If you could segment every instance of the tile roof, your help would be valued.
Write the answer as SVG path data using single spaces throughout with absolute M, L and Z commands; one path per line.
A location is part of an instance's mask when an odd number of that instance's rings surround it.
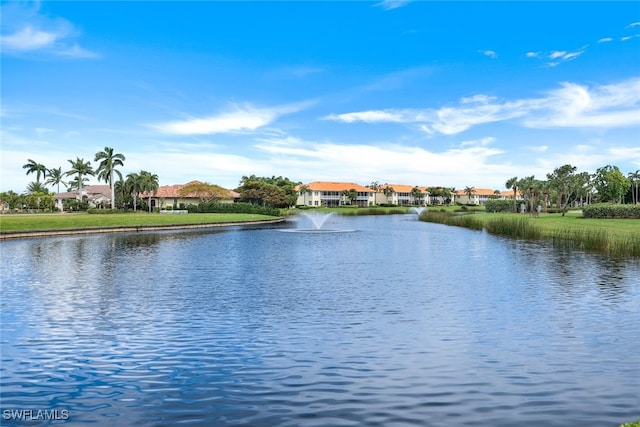
M 493 195 L 495 194 L 495 190 L 493 189 L 474 188 L 474 193 L 473 191 L 472 196 L 486 196 Z M 464 190 L 458 190 L 454 193 L 459 196 L 466 196 L 466 194 Z M 502 192 L 499 193 L 502 194 Z
M 385 188 L 390 187 L 397 193 L 411 193 L 411 192 L 415 186 L 400 184 L 385 184 L 380 186 L 380 191 L 382 192 Z M 422 186 L 418 186 L 421 192 L 426 193 L 428 192 L 426 187 Z
M 105 184 L 101 185 L 100 184 L 96 185 L 88 185 L 83 187 L 82 192 L 90 199 L 94 199 L 100 196 L 106 197 L 107 199 L 111 199 L 111 193 L 110 186 Z M 77 197 L 79 191 L 75 190 L 76 191 L 62 192 L 58 193 L 54 195 L 54 199 L 69 199 Z

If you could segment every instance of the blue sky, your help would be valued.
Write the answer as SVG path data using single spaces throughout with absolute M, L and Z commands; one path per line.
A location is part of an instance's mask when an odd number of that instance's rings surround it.
M 589 172 L 612 163 L 626 173 L 640 169 L 640 2 L 429 2 L 425 1 L 341 2 L 127 2 L 2 2 L 1 67 L 1 136 L 0 191 L 23 191 L 35 177 L 21 168 L 29 159 L 65 170 L 76 156 L 92 161 L 95 153 L 108 145 L 126 156 L 123 174 L 145 170 L 158 174 L 162 186 L 198 179 L 234 189 L 243 175 L 282 176 L 301 182 L 320 180 L 438 186 L 504 189 L 506 179 L 534 175 L 541 180 L 556 167 L 569 163 Z

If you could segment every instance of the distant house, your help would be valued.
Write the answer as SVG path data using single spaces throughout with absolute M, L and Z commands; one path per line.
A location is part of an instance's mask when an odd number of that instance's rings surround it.
M 296 204 L 299 205 L 318 207 L 337 207 L 351 204 L 351 201 L 342 192 L 354 189 L 357 193 L 357 198 L 353 203 L 358 206 L 363 207 L 374 205 L 376 202 L 376 190 L 354 183 L 346 182 L 312 182 L 308 184 L 297 186 L 298 196 Z
M 161 209 L 171 208 L 169 209 L 179 209 L 184 208 L 189 205 L 197 205 L 202 202 L 202 196 L 198 194 L 194 193 L 183 194 L 183 188 L 193 184 L 204 184 L 196 180 L 183 184 L 179 184 L 160 186 L 156 192 L 151 193 L 151 209 L 158 207 Z M 217 200 L 222 203 L 232 203 L 241 197 L 237 192 L 231 190 L 227 190 L 228 194 Z M 144 193 L 139 196 L 147 201 L 149 197 L 149 193 Z
M 390 204 L 402 206 L 421 205 L 429 204 L 429 196 L 427 187 L 417 187 L 423 195 L 422 200 L 417 200 L 413 192 L 414 186 L 399 184 L 384 184 L 379 189 L 375 197 L 375 204 Z
M 111 199 L 111 190 L 109 185 L 88 185 L 82 188 L 82 193 L 80 194 L 78 190 L 67 192 L 62 192 L 53 196 L 55 202 L 55 206 L 61 211 L 63 210 L 65 200 L 75 200 L 87 202 L 92 207 L 103 206 L 110 207 Z
M 501 199 L 503 200 L 513 196 L 513 191 L 499 191 L 491 189 L 475 188 L 473 192 L 470 197 L 466 194 L 464 190 L 459 190 L 455 192 L 456 202 L 464 204 L 484 205 L 489 198 Z

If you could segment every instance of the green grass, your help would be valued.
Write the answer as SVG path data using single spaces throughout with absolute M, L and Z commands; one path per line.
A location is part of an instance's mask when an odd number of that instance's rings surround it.
M 559 247 L 601 252 L 616 257 L 640 257 L 640 220 L 632 219 L 592 219 L 582 218 L 579 212 L 570 212 L 564 217 L 560 214 L 542 214 L 535 219 L 525 214 L 500 213 L 496 214 L 490 213 L 476 214 L 472 216 L 480 221 L 488 232 L 519 238 L 535 239 L 539 238 L 550 239 L 555 246 Z M 449 225 L 465 225 L 449 223 Z M 432 221 L 436 222 L 447 223 L 442 221 Z
M 65 229 L 76 228 L 132 226 L 175 225 L 256 221 L 274 218 L 273 217 L 255 214 L 239 214 L 235 213 L 227 214 L 210 213 L 202 214 L 195 213 L 187 214 L 127 213 L 103 215 L 95 215 L 83 213 L 64 213 L 66 214 L 0 215 L 0 232 L 17 231 L 30 231 L 56 229 Z
M 619 427 L 640 427 L 640 418 L 639 420 L 630 422 L 627 422 L 622 424 L 621 423 Z

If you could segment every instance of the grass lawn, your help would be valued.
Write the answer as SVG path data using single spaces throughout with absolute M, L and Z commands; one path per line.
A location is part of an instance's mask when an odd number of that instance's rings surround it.
M 65 213 L 63 214 L 36 214 L 0 215 L 0 232 L 15 231 L 97 227 L 132 226 L 167 225 L 196 224 L 234 222 L 255 221 L 275 218 L 270 216 L 254 214 L 224 213 L 200 213 L 178 214 L 140 213 L 95 214 L 79 213 Z
M 541 229 L 543 237 L 553 237 L 558 230 L 565 229 L 584 231 L 600 231 L 605 232 L 612 237 L 627 238 L 627 237 L 640 236 L 640 219 L 601 219 L 583 218 L 580 212 L 570 211 L 563 218 L 560 213 L 542 214 L 537 218 L 529 217 L 528 214 L 496 214 L 488 213 L 476 216 L 485 223 L 493 218 L 497 218 L 501 216 L 510 218 L 525 217 L 533 224 L 537 225 Z

